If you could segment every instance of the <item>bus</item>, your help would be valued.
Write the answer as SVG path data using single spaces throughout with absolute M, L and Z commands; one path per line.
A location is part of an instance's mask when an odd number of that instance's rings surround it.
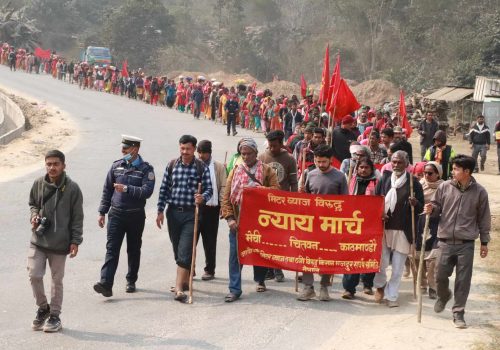
M 86 61 L 90 65 L 107 66 L 111 65 L 112 59 L 110 49 L 105 47 L 88 46 L 85 50 L 82 51 L 81 58 L 82 61 Z

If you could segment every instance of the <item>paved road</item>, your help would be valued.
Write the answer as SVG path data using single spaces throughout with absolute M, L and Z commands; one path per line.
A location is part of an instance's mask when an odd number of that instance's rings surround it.
M 97 226 L 97 207 L 105 175 L 112 161 L 120 157 L 120 133 L 132 134 L 145 138 L 140 154 L 154 166 L 157 178 L 161 178 L 166 162 L 177 155 L 177 140 L 182 133 L 190 133 L 201 139 L 213 140 L 215 159 L 223 160 L 225 150 L 233 153 L 237 138 L 226 136 L 223 127 L 163 108 L 158 108 L 103 93 L 83 91 L 45 76 L 29 76 L 23 73 L 13 73 L 0 66 L 0 81 L 39 100 L 53 104 L 72 115 L 79 128 L 81 137 L 77 146 L 67 154 L 67 172 L 83 188 L 85 213 L 84 240 L 77 259 L 67 261 L 62 319 L 64 329 L 60 334 L 51 335 L 30 331 L 30 324 L 36 311 L 25 267 L 30 231 L 28 221 L 28 195 L 33 179 L 43 173 L 43 169 L 6 183 L 0 183 L 0 279 L 2 283 L 0 303 L 0 349 L 77 348 L 167 348 L 234 349 L 309 349 L 324 346 L 337 336 L 346 336 L 337 332 L 346 323 L 367 313 L 373 316 L 396 312 L 406 320 L 412 317 L 414 306 L 394 311 L 374 304 L 365 296 L 354 302 L 343 301 L 339 295 L 339 278 L 335 278 L 333 301 L 328 303 L 316 301 L 306 303 L 296 302 L 291 273 L 287 274 L 285 283 L 268 282 L 269 292 L 256 294 L 250 268 L 244 268 L 243 299 L 233 304 L 224 303 L 223 298 L 227 291 L 228 230 L 224 221 L 220 224 L 216 280 L 209 282 L 195 281 L 195 303 L 191 305 L 176 303 L 168 290 L 175 278 L 175 266 L 167 231 L 157 229 L 154 223 L 159 183 L 147 205 L 147 217 L 143 240 L 142 261 L 136 294 L 125 294 L 126 259 L 122 259 L 117 274 L 113 297 L 108 300 L 93 292 L 92 285 L 98 278 L 105 251 L 105 231 Z M 406 280 L 401 300 L 404 305 L 410 299 L 409 284 Z M 204 259 L 201 248 L 198 255 L 199 262 Z

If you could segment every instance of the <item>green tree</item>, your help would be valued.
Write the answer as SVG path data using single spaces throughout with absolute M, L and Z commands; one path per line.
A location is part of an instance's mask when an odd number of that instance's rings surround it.
M 104 31 L 104 38 L 107 44 L 111 48 L 113 55 L 117 61 L 128 59 L 130 67 L 142 67 L 147 66 L 155 69 L 154 57 L 157 57 L 157 52 L 163 47 L 172 43 L 174 36 L 173 18 L 169 14 L 162 2 L 158 0 L 144 0 L 140 1 L 132 0 L 127 0 L 116 11 L 112 12 L 105 24 Z

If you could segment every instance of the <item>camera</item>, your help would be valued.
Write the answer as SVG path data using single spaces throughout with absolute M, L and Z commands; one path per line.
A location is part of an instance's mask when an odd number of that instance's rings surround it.
M 38 218 L 37 217 L 36 222 L 38 225 L 36 229 L 35 228 L 35 233 L 40 236 L 42 236 L 46 231 L 50 225 L 50 221 L 45 217 L 41 217 L 43 218 Z

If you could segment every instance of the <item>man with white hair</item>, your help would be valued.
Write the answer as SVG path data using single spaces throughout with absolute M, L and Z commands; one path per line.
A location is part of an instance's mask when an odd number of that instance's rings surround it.
M 234 302 L 242 295 L 241 284 L 241 266 L 238 259 L 237 242 L 237 234 L 241 201 L 244 188 L 253 187 L 265 187 L 273 189 L 280 189 L 277 175 L 272 167 L 265 164 L 257 158 L 258 151 L 257 144 L 253 138 L 242 138 L 239 143 L 238 150 L 241 156 L 243 162 L 233 168 L 229 174 L 227 179 L 225 192 L 221 203 L 223 216 L 226 220 L 230 229 L 229 236 L 230 245 L 229 262 L 229 293 L 225 298 L 225 302 Z M 267 289 L 264 282 L 267 269 L 264 267 L 254 266 L 254 280 L 257 284 L 256 288 L 257 292 L 263 292 Z
M 382 242 L 382 253 L 380 271 L 376 275 L 374 281 L 374 287 L 376 287 L 375 300 L 380 303 L 385 299 L 389 307 L 398 307 L 399 288 L 405 264 L 406 259 L 415 242 L 412 232 L 416 227 L 412 228 L 412 205 L 414 209 L 415 218 L 413 224 L 417 222 L 417 216 L 422 210 L 424 202 L 423 191 L 419 181 L 405 170 L 409 163 L 408 154 L 403 151 L 397 151 L 391 156 L 392 171 L 385 171 L 376 188 L 376 195 L 384 195 L 385 199 L 384 222 L 385 220 L 384 234 Z M 390 262 L 392 252 L 392 273 L 388 282 L 386 272 Z M 413 182 L 413 193 L 411 193 L 411 182 Z

